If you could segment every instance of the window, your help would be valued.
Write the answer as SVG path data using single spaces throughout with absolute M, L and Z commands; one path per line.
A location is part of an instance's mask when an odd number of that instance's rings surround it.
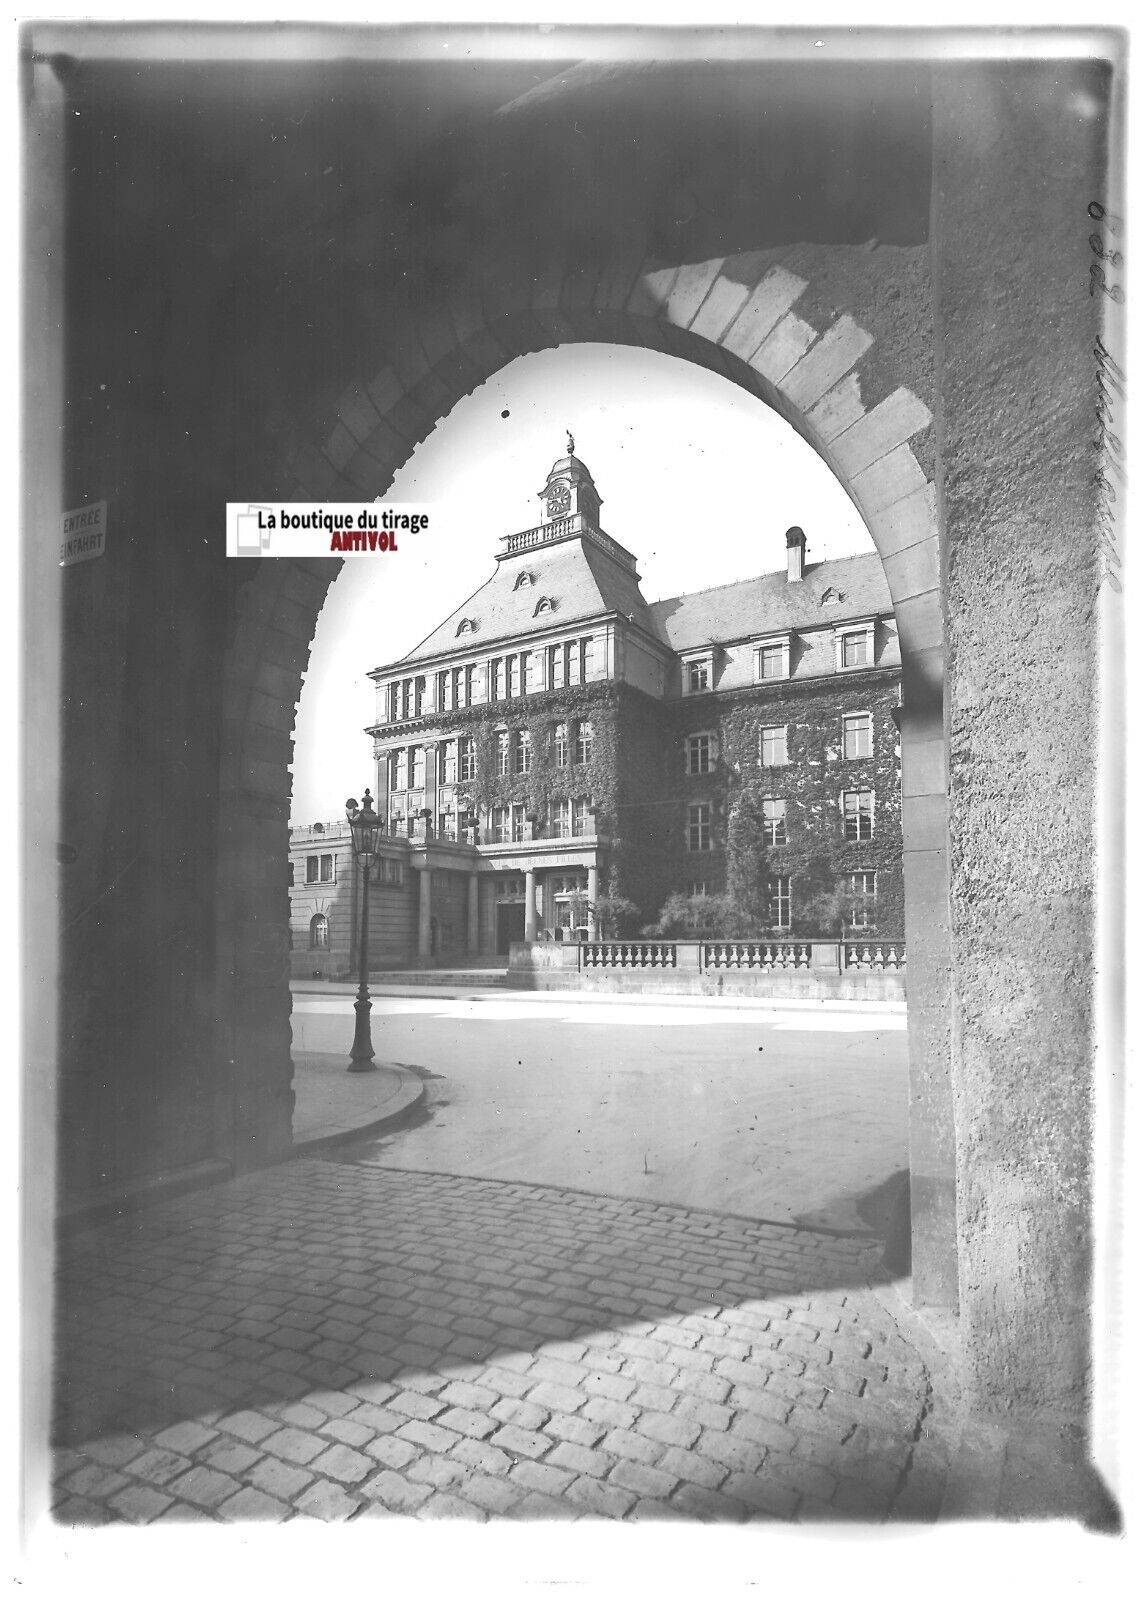
M 435 685 L 435 705 L 437 710 L 441 711 L 449 709 L 449 698 L 450 676 L 449 670 L 441 670 L 436 674 Z
M 568 837 L 570 833 L 570 813 L 569 802 L 552 798 L 548 803 L 548 831 L 551 837 Z
M 552 600 L 548 597 L 544 596 L 539 599 L 534 609 L 534 616 L 549 613 L 554 609 Z
M 564 658 L 562 647 L 558 645 L 554 645 L 547 648 L 546 655 L 546 687 L 551 688 L 565 687 L 564 668 Z
M 500 843 L 510 842 L 510 813 L 507 807 L 496 806 L 491 808 L 490 838 L 491 842 Z
M 769 878 L 767 887 L 769 912 L 771 925 L 776 930 L 787 930 L 791 923 L 791 912 L 790 877 L 786 875 Z
M 694 694 L 707 691 L 710 685 L 710 671 L 709 662 L 704 660 L 688 662 L 686 670 L 687 678 L 687 693 Z
M 476 631 L 476 623 L 471 619 L 464 617 L 459 622 L 456 629 L 456 637 Z
M 874 795 L 872 791 L 852 791 L 843 794 L 844 838 L 849 841 L 865 842 L 872 839 L 874 832 Z
M 451 740 L 440 743 L 439 748 L 439 783 L 445 785 L 453 785 L 457 780 L 457 741 Z
M 711 806 L 709 801 L 688 806 L 687 849 L 692 852 L 710 851 L 711 847 Z
M 848 927 L 850 931 L 861 932 L 871 931 L 875 927 L 876 872 L 867 870 L 851 873 L 849 879 L 849 887 L 853 902 L 849 908 Z
M 575 837 L 585 836 L 592 832 L 592 822 L 588 798 L 574 798 L 572 805 L 572 832 Z
M 693 880 L 688 886 L 687 893 L 690 898 L 704 898 L 709 897 L 711 891 L 709 880 Z
M 455 823 L 455 817 L 453 813 L 448 811 L 439 811 L 437 819 L 436 831 L 438 838 L 448 841 L 453 841 L 457 838 Z
M 456 709 L 469 706 L 473 703 L 477 668 L 473 665 L 452 669 L 451 679 L 452 693 L 452 708 Z
M 413 746 L 406 752 L 407 758 L 407 787 L 411 790 L 422 790 L 425 786 L 425 750 L 423 746 Z
M 860 627 L 839 629 L 836 634 L 837 666 L 839 670 L 847 670 L 872 666 L 874 659 L 874 623 Z
M 566 723 L 557 723 L 552 730 L 552 746 L 555 764 L 559 766 L 566 766 L 569 760 L 569 752 L 568 729 Z
M 687 772 L 691 775 L 708 774 L 713 767 L 711 737 L 707 732 L 689 736 L 687 740 Z
M 790 646 L 789 637 L 765 641 L 756 649 L 755 656 L 756 678 L 763 681 L 788 678 L 790 674 Z
M 514 742 L 515 768 L 516 774 L 524 774 L 530 772 L 531 762 L 531 752 L 529 732 L 525 730 L 516 730 Z
M 497 770 L 499 777 L 508 775 L 510 768 L 510 735 L 507 730 L 498 731 L 497 740 Z
M 490 688 L 489 697 L 492 702 L 505 698 L 507 693 L 506 662 L 501 658 L 495 658 L 489 664 L 489 682 Z
M 533 572 L 523 570 L 516 577 L 513 587 L 515 591 L 525 586 L 532 585 L 535 581 Z
M 566 685 L 576 685 L 586 682 L 591 655 L 592 639 L 583 639 L 568 642 L 562 646 L 564 677 Z
M 778 845 L 786 843 L 786 803 L 784 799 L 766 798 L 763 802 L 763 820 L 764 842 L 771 845 Z
M 387 859 L 386 864 L 386 880 L 388 884 L 401 885 L 403 880 L 403 872 L 402 863 L 396 859 Z
M 306 860 L 306 882 L 309 884 L 319 881 L 319 860 L 318 856 L 308 856 Z
M 407 678 L 401 681 L 401 715 L 403 719 L 419 718 L 423 715 L 426 686 L 425 675 L 414 678 Z
M 330 882 L 334 881 L 334 859 L 332 854 L 325 854 L 320 857 L 320 882 Z
M 593 729 L 590 721 L 580 721 L 576 726 L 574 760 L 574 765 L 585 765 L 589 763 L 592 755 L 593 743 Z
M 525 804 L 516 804 L 511 807 L 511 834 L 512 842 L 523 842 L 526 837 L 526 819 Z
M 476 755 L 474 739 L 470 736 L 464 736 L 459 741 L 459 781 L 473 781 L 476 776 Z
M 787 726 L 762 727 L 760 734 L 760 762 L 763 767 L 773 767 L 788 765 L 787 734 Z
M 293 888 L 295 885 L 295 866 L 293 862 L 289 862 L 288 866 L 289 874 L 289 888 Z
M 317 914 L 311 918 L 309 933 L 311 949 L 327 949 L 329 945 L 329 929 L 327 917 L 322 914 Z
M 843 752 L 846 759 L 868 758 L 873 755 L 872 738 L 872 717 L 869 712 L 844 715 L 842 719 L 843 733 Z

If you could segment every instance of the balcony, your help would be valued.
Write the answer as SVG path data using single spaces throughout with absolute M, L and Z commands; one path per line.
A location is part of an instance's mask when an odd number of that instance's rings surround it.
M 506 549 L 498 555 L 498 560 L 547 544 L 577 535 L 585 536 L 608 553 L 627 570 L 636 571 L 636 558 L 609 535 L 594 527 L 580 512 L 501 538 Z

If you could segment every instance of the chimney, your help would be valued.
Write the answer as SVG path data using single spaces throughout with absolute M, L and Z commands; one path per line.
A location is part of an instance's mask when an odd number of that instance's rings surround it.
M 788 582 L 801 582 L 805 575 L 805 559 L 806 537 L 800 526 L 789 527 L 786 533 Z

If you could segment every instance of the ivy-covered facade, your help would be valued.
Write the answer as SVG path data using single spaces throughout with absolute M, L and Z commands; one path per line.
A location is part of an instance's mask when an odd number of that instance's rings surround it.
M 389 848 L 405 850 L 409 870 L 394 891 L 408 896 L 413 949 L 383 955 L 386 964 L 502 958 L 514 941 L 587 940 L 648 930 L 835 937 L 857 932 L 893 939 L 903 936 L 899 749 L 895 720 L 900 678 L 896 626 L 876 554 L 806 566 L 802 530 L 787 533 L 786 568 L 734 584 L 648 605 L 641 592 L 634 556 L 601 529 L 597 487 L 570 443 L 547 476 L 539 525 L 503 538 L 494 576 L 405 657 L 374 670 L 379 718 L 372 728 L 380 807 L 387 819 Z

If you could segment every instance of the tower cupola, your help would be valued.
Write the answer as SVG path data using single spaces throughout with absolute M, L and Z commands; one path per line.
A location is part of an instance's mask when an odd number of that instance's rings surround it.
M 600 527 L 599 513 L 602 502 L 589 472 L 584 463 L 574 455 L 574 437 L 567 431 L 567 454 L 556 461 L 550 470 L 545 487 L 538 494 L 544 505 L 544 522 L 553 522 L 575 515 L 581 515 L 591 530 L 598 531 Z

